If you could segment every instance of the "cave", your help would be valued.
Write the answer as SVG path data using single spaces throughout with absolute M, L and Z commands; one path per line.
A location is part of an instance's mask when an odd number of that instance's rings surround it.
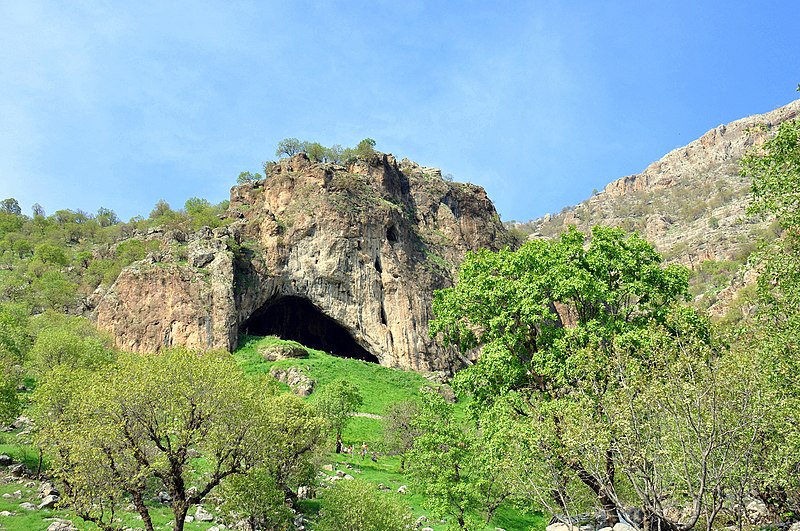
M 308 347 L 328 352 L 339 357 L 352 358 L 370 362 L 379 363 L 379 359 L 357 343 L 347 330 L 333 319 L 326 315 L 305 298 L 286 296 L 271 300 L 251 315 L 240 328 L 241 332 L 248 335 L 264 336 L 273 335 L 284 339 L 296 341 Z

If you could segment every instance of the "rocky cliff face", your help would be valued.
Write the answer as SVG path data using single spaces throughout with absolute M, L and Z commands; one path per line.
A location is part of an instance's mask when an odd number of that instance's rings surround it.
M 125 269 L 94 310 L 98 325 L 112 332 L 121 348 L 144 352 L 178 344 L 196 348 L 235 348 L 239 333 L 277 334 L 337 353 L 416 370 L 448 370 L 460 364 L 455 351 L 445 349 L 427 337 L 433 291 L 451 285 L 454 272 L 467 250 L 503 247 L 511 242 L 484 190 L 474 185 L 446 182 L 437 171 L 381 154 L 347 167 L 309 162 L 303 154 L 279 161 L 265 180 L 232 188 L 229 216 L 236 221 L 220 229 L 202 231 L 189 237 L 168 233 L 153 235 L 162 239 L 163 252 Z
M 527 228 L 536 235 L 550 236 L 563 230 L 571 224 L 585 230 L 596 224 L 619 226 L 642 233 L 670 260 L 680 262 L 695 268 L 707 260 L 730 260 L 740 258 L 751 250 L 755 241 L 769 227 L 769 222 L 747 218 L 745 210 L 749 200 L 750 181 L 738 173 L 738 161 L 748 148 L 765 140 L 780 122 L 800 117 L 800 99 L 769 113 L 748 117 L 713 129 L 694 142 L 672 151 L 639 174 L 624 177 L 612 182 L 602 191 L 577 206 L 565 208 L 560 214 L 548 216 L 530 223 Z

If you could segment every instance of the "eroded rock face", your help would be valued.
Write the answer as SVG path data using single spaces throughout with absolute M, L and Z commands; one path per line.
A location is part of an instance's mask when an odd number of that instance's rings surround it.
M 277 327 L 302 329 L 326 351 L 347 343 L 331 344 L 331 323 L 320 323 L 325 316 L 352 339 L 351 349 L 363 348 L 383 365 L 423 370 L 450 370 L 460 364 L 457 354 L 438 345 L 427 336 L 433 290 L 452 285 L 454 271 L 468 250 L 503 248 L 511 242 L 484 190 L 474 185 L 446 182 L 436 171 L 382 154 L 349 166 L 312 163 L 303 154 L 279 161 L 266 180 L 232 188 L 230 216 L 238 221 L 225 228 L 190 236 L 188 243 L 164 242 L 165 253 L 127 268 L 99 303 L 95 312 L 99 326 L 112 332 L 121 348 L 149 352 L 175 343 L 195 348 L 235 348 L 239 332 L 268 329 L 273 323 L 262 322 L 266 315 Z M 284 301 L 306 300 L 310 309 L 298 316 L 276 313 Z

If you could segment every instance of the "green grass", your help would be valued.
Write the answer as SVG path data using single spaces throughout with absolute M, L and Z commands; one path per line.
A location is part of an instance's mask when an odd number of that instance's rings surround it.
M 345 378 L 358 386 L 364 398 L 360 412 L 382 415 L 389 405 L 420 396 L 420 388 L 433 385 L 419 374 L 380 366 L 358 360 L 339 358 L 317 350 L 309 349 L 309 358 L 268 363 L 258 352 L 260 348 L 283 343 L 298 344 L 273 337 L 251 337 L 243 337 L 241 348 L 233 354 L 246 373 L 254 375 L 268 374 L 271 367 L 299 367 L 315 380 L 317 390 L 339 378 Z M 331 453 L 327 455 L 324 462 L 377 485 L 382 484 L 395 493 L 402 484 L 409 487 L 402 499 L 410 506 L 415 518 L 424 515 L 430 519 L 422 525 L 441 531 L 447 528 L 446 524 L 433 519 L 425 508 L 425 498 L 414 491 L 409 479 L 399 472 L 400 458 L 384 454 L 381 419 L 353 417 L 344 431 L 343 438 L 345 444 L 353 444 L 357 449 L 365 441 L 372 452 L 377 452 L 377 462 L 358 456 Z M 9 511 L 16 514 L 10 517 L 0 517 L 0 530 L 31 530 L 46 529 L 54 517 L 71 520 L 78 529 L 97 530 L 96 526 L 84 522 L 66 509 L 27 511 L 19 507 L 20 503 L 27 501 L 36 505 L 41 502 L 36 495 L 36 488 L 24 487 L 31 480 L 13 481 L 0 485 L 0 511 Z M 545 529 L 545 517 L 537 514 L 529 515 L 510 505 L 505 505 L 498 510 L 486 530 L 494 530 L 496 526 L 509 530 Z M 7 453 L 17 462 L 22 462 L 35 471 L 38 460 L 38 450 L 20 439 L 12 432 L 0 433 L 0 453 Z M 151 515 L 156 529 L 171 530 L 172 515 L 169 506 L 153 503 L 151 507 Z M 319 499 L 301 501 L 300 506 L 304 514 L 313 521 L 323 504 Z M 125 526 L 134 528 L 141 527 L 141 521 L 135 512 L 120 512 L 117 516 Z M 215 523 L 190 522 L 185 528 L 192 531 L 206 530 Z M 18 490 L 22 491 L 20 498 L 1 498 L 2 494 L 12 494 Z M 466 414 L 465 404 L 459 403 L 459 414 Z M 194 515 L 194 507 L 189 514 Z
M 391 404 L 419 397 L 421 387 L 433 385 L 418 373 L 388 368 L 375 364 L 353 359 L 339 358 L 318 350 L 308 349 L 309 358 L 268 362 L 259 353 L 260 349 L 281 344 L 302 345 L 275 337 L 243 336 L 240 347 L 234 354 L 240 365 L 249 374 L 268 374 L 271 367 L 299 367 L 317 383 L 315 389 L 319 389 L 339 378 L 344 378 L 356 384 L 364 397 L 361 412 L 382 415 Z M 383 454 L 381 420 L 354 416 L 348 423 L 343 434 L 344 445 L 353 444 L 357 450 L 364 441 L 369 445 L 370 451 L 378 451 L 378 462 L 374 462 L 368 457 L 364 459 L 357 455 L 329 453 L 325 462 L 354 476 L 377 484 L 383 484 L 394 492 L 402 485 L 410 486 L 409 481 L 399 470 L 400 458 Z M 509 530 L 542 530 L 546 525 L 546 518 L 539 513 L 529 514 L 507 503 L 497 510 L 486 530 L 494 530 L 497 526 Z M 429 512 L 424 508 L 425 498 L 410 488 L 403 498 L 411 508 L 415 518 L 424 515 L 431 519 L 423 525 L 439 531 L 446 529 L 446 525 L 431 518 Z M 303 509 L 311 519 L 318 513 L 321 504 L 317 499 L 304 502 Z M 457 405 L 459 415 L 466 415 L 466 405 L 462 402 Z M 315 399 L 313 393 L 309 400 Z

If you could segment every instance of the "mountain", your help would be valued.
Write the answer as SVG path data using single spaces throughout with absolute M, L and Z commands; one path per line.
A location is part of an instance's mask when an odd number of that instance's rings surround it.
M 736 260 L 748 255 L 760 235 L 771 229 L 769 220 L 761 220 L 748 217 L 745 211 L 749 201 L 750 179 L 739 174 L 738 161 L 747 150 L 768 138 L 779 124 L 800 116 L 800 99 L 773 111 L 745 118 L 714 128 L 690 144 L 672 151 L 640 173 L 615 180 L 588 199 L 577 205 L 565 208 L 558 214 L 547 216 L 516 227 L 535 237 L 549 237 L 561 232 L 571 225 L 585 231 L 595 225 L 619 226 L 629 230 L 637 230 L 656 246 L 668 260 L 683 263 L 695 269 L 706 260 Z
M 448 182 L 439 171 L 379 153 L 346 166 L 312 162 L 302 153 L 274 164 L 265 179 L 232 188 L 226 226 L 187 234 L 177 231 L 153 229 L 141 237 L 160 241 L 160 251 L 126 268 L 99 300 L 94 313 L 98 326 L 112 333 L 119 348 L 146 353 L 170 345 L 234 350 L 240 334 L 282 336 L 334 354 L 417 370 L 451 370 L 461 363 L 455 349 L 443 347 L 428 336 L 433 291 L 452 285 L 454 272 L 468 250 L 501 248 L 513 242 L 483 189 L 474 185 Z
M 774 220 L 748 216 L 746 209 L 750 199 L 751 179 L 739 173 L 738 162 L 745 152 L 761 144 L 775 132 L 780 123 L 800 117 L 800 99 L 785 106 L 764 114 L 751 116 L 714 128 L 690 144 L 672 151 L 640 173 L 615 180 L 580 204 L 565 208 L 559 213 L 525 223 L 509 223 L 509 227 L 528 237 L 553 237 L 573 225 L 587 233 L 593 225 L 616 226 L 642 234 L 662 253 L 668 262 L 683 263 L 694 271 L 691 283 L 695 303 L 719 317 L 727 312 L 739 289 L 753 282 L 755 273 L 747 262 L 749 256 L 762 240 L 778 236 L 779 228 Z

